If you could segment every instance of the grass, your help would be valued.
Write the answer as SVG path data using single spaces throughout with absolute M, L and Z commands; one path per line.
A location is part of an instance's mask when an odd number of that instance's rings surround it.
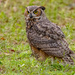
M 35 59 L 35 58 L 31 56 L 31 52 L 32 53 L 27 40 L 26 36 L 26 32 L 25 27 L 26 27 L 25 23 L 24 16 L 25 7 L 31 5 L 36 5 L 45 6 L 46 8 L 45 13 L 49 20 L 59 25 L 63 31 L 66 37 L 66 39 L 69 44 L 70 49 L 74 51 L 75 51 L 75 8 L 72 7 L 72 10 L 69 5 L 73 3 L 73 0 L 56 0 L 58 1 L 52 0 L 2 0 L 0 4 L 0 75 L 75 75 L 75 65 L 71 66 L 68 65 L 64 66 L 56 62 L 52 65 L 50 59 L 48 59 L 44 62 L 40 62 L 36 60 Z

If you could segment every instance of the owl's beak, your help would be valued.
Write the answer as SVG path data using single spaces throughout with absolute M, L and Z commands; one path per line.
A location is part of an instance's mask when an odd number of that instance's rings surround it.
M 30 12 L 29 17 L 32 18 L 33 18 L 32 14 Z

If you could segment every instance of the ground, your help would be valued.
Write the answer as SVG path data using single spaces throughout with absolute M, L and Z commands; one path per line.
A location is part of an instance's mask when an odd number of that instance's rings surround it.
M 64 66 L 58 62 L 56 60 L 53 65 L 52 63 L 51 65 L 51 61 L 52 60 L 48 59 L 44 62 L 40 62 L 35 59 L 31 54 L 32 53 L 29 45 L 27 39 L 26 35 L 26 31 L 25 27 L 26 27 L 24 15 L 24 13 L 26 6 L 33 5 L 45 6 L 46 8 L 45 13 L 49 20 L 59 25 L 64 33 L 66 37 L 66 39 L 69 44 L 70 49 L 74 51 L 75 53 L 75 8 L 74 4 L 75 0 L 0 0 L 0 75 L 75 75 L 75 65 L 71 66 L 68 65 Z

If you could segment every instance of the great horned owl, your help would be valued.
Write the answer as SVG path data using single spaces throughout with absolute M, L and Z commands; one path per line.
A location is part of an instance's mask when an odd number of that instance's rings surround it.
M 74 64 L 73 60 L 71 55 L 74 55 L 74 52 L 73 51 L 69 49 L 68 45 L 64 38 L 65 38 L 65 36 L 59 27 L 55 24 L 49 21 L 46 16 L 44 12 L 45 8 L 44 6 L 30 6 L 26 7 L 26 8 L 24 16 L 25 15 L 26 24 L 26 28 L 27 36 L 31 49 L 33 54 L 36 58 L 37 59 L 42 61 L 49 57 L 58 58 L 62 59 L 63 61 L 69 64 Z

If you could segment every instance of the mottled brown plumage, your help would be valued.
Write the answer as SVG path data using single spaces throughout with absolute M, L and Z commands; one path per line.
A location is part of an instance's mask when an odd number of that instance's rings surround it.
M 68 63 L 69 64 L 74 64 L 73 60 L 71 56 L 72 55 L 74 54 L 73 51 L 70 50 L 67 43 L 64 38 L 65 38 L 65 36 L 59 27 L 55 24 L 49 21 L 45 15 L 44 11 L 45 9 L 45 7 L 41 6 L 28 6 L 25 11 L 25 15 L 26 25 L 27 38 L 28 38 L 31 49 L 33 54 L 37 59 L 42 61 L 43 60 L 44 60 L 48 57 L 54 57 L 52 58 L 56 57 L 61 59 L 65 61 L 64 62 Z

